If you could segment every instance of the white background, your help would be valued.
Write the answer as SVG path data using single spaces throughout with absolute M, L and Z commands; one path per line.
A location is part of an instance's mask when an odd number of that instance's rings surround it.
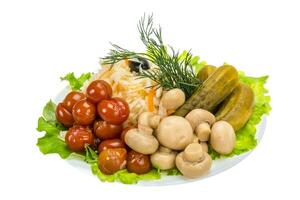
M 123 0 L 91 1 L 4 1 L 0 0 L 0 85 L 1 89 L 0 110 L 1 135 L 0 140 L 1 155 L 0 168 L 0 199 L 108 199 L 112 198 L 121 199 L 253 199 L 269 198 L 300 199 L 299 190 L 300 169 L 299 160 L 300 135 L 299 126 L 299 85 L 300 77 L 299 73 L 300 33 L 299 27 L 300 9 L 296 1 L 192 1 L 188 0 L 174 1 L 151 0 L 127 1 Z M 156 21 L 162 25 L 165 41 L 180 49 L 192 49 L 194 53 L 199 55 L 210 64 L 219 65 L 225 61 L 254 76 L 270 75 L 268 85 L 272 99 L 272 111 L 268 119 L 266 132 L 261 142 L 252 154 L 237 166 L 213 177 L 193 183 L 173 186 L 157 187 L 145 187 L 117 184 L 105 184 L 98 181 L 96 177 L 89 176 L 68 164 L 55 155 L 43 156 L 35 145 L 39 133 L 35 130 L 37 120 L 45 103 L 67 84 L 59 81 L 60 76 L 73 71 L 77 73 L 93 71 L 98 68 L 98 58 L 107 54 L 110 40 L 131 49 L 139 50 L 142 46 L 138 38 L 136 23 L 144 12 L 149 13 L 153 12 Z

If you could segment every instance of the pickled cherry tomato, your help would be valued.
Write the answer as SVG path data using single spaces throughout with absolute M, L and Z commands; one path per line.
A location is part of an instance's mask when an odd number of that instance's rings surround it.
M 112 95 L 112 89 L 111 87 L 106 81 L 102 80 L 96 80 L 91 83 L 90 84 L 87 88 L 86 93 L 88 100 L 89 100 L 94 103 L 98 103 L 102 100 L 106 99 L 110 99 Z
M 72 109 L 75 104 L 79 101 L 86 98 L 84 94 L 80 92 L 73 91 L 71 92 L 67 95 L 62 103 L 65 108 L 70 112 L 72 112 Z
M 121 132 L 122 132 L 122 125 L 116 125 L 108 123 L 109 122 L 99 120 L 94 123 L 94 132 L 99 138 L 105 140 L 105 139 L 109 139 L 118 138 L 119 137 Z
M 75 127 L 71 127 L 67 132 L 65 136 L 65 141 L 69 149 L 76 152 L 81 152 L 85 150 L 85 145 L 94 145 L 94 137 L 92 132 L 89 128 L 80 126 L 73 126 Z
M 145 155 L 137 152 L 133 150 L 132 150 L 128 153 L 127 160 L 127 168 L 129 172 L 131 172 L 139 174 L 144 174 L 150 171 L 151 169 L 151 165 L 150 160 L 148 155 Z
M 98 152 L 101 152 L 108 149 L 113 148 L 125 148 L 125 144 L 122 140 L 118 139 L 109 139 L 111 140 L 106 140 L 102 141 L 98 147 Z
M 100 153 L 98 159 L 98 166 L 102 173 L 103 172 L 105 174 L 112 174 L 126 167 L 126 162 L 127 152 L 125 148 L 110 148 L 112 149 L 107 149 L 101 152 Z
M 93 123 L 96 117 L 96 109 L 95 105 L 87 100 L 80 100 L 73 106 L 72 113 L 74 120 L 77 124 L 82 125 L 88 125 Z
M 65 108 L 62 103 L 59 103 L 56 108 L 56 119 L 62 124 L 66 127 L 71 127 L 73 125 L 74 121 L 72 114 L 72 113 Z
M 112 124 L 117 124 L 115 125 L 121 124 L 125 121 L 126 121 L 129 115 L 129 107 L 127 103 L 127 102 L 120 98 L 116 97 L 108 100 L 102 100 L 97 106 L 97 110 L 102 119 Z

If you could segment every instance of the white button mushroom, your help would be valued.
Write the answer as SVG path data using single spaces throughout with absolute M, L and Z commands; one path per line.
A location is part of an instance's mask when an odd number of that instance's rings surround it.
M 200 123 L 205 122 L 211 125 L 215 123 L 215 116 L 213 114 L 206 110 L 202 109 L 194 109 L 187 114 L 185 118 L 190 122 L 193 129 L 194 130 Z
M 159 144 L 156 138 L 152 135 L 148 133 L 143 132 L 138 129 L 134 128 L 135 129 L 130 129 L 126 134 L 124 140 L 125 138 L 125 143 L 132 149 L 140 153 L 145 154 L 153 154 L 158 148 Z
M 212 131 L 210 139 L 210 143 L 213 149 L 217 152 L 225 155 L 231 153 L 234 148 L 236 140 L 236 136 L 233 128 L 228 122 L 224 121 L 217 121 L 212 127 Z
M 184 104 L 185 100 L 185 95 L 183 91 L 180 89 L 176 88 L 168 91 L 164 94 L 163 95 L 161 99 L 162 105 L 162 106 L 168 110 L 175 110 L 180 107 L 180 106 Z
M 204 152 L 201 145 L 197 143 L 193 143 L 189 145 L 188 145 L 186 149 L 182 152 L 177 155 L 175 162 L 178 169 L 183 175 L 184 176 L 188 178 L 196 178 L 207 173 L 210 169 L 212 164 L 212 160 L 208 153 Z
M 154 116 L 155 114 L 151 112 L 144 112 L 140 114 L 138 118 L 138 124 L 145 126 L 151 127 L 150 126 L 149 121 L 150 117 Z
M 215 116 L 211 113 L 208 111 L 201 109 L 195 109 L 193 110 L 187 114 L 185 118 L 189 121 L 193 129 L 198 137 L 200 141 L 208 141 L 211 131 L 210 127 L 215 123 Z
M 178 116 L 170 116 L 163 118 L 158 127 L 156 133 L 157 138 L 161 145 L 174 150 L 180 150 L 184 149 L 187 145 L 193 142 L 193 132 L 192 128 L 190 124 L 185 118 Z
M 150 112 L 144 112 L 140 114 L 138 118 L 138 125 L 142 127 L 143 130 L 143 127 L 148 127 L 152 129 L 156 129 L 161 119 L 161 116 L 158 115 L 154 113 Z
M 176 152 L 164 147 L 160 147 L 158 151 L 151 155 L 150 159 L 153 166 L 157 168 L 162 170 L 166 170 L 171 169 L 175 167 L 175 164 Z

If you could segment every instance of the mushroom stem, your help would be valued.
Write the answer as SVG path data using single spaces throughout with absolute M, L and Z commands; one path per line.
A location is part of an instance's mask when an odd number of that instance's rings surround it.
M 196 127 L 195 132 L 200 141 L 203 141 L 204 142 L 209 140 L 209 135 L 210 137 L 211 131 L 210 124 L 206 122 L 203 122 L 201 123 Z
M 161 120 L 161 116 L 157 115 L 155 115 L 149 118 L 149 124 L 151 128 L 156 129 L 158 126 Z
M 208 146 L 207 142 L 200 142 L 200 146 L 201 145 L 204 152 L 208 152 Z

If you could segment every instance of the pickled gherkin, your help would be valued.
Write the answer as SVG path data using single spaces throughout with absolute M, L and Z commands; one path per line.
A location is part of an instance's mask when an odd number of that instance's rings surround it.
M 185 104 L 178 109 L 175 113 L 175 115 L 184 116 L 190 111 L 197 108 L 201 108 L 213 112 L 216 107 L 227 97 L 228 97 L 238 84 L 238 73 L 236 69 L 232 66 L 228 65 L 223 65 L 215 70 L 203 83 L 185 103 Z
M 203 82 L 218 68 L 212 65 L 206 65 L 198 72 L 197 76 L 199 80 L 200 79 Z
M 219 110 L 215 114 L 217 121 L 221 120 L 225 120 L 226 121 L 232 125 L 235 131 L 239 130 L 241 128 L 246 124 L 250 117 L 251 116 L 254 104 L 254 94 L 252 90 L 248 85 L 241 83 L 239 83 L 230 96 L 228 96 L 225 100 L 220 106 Z

